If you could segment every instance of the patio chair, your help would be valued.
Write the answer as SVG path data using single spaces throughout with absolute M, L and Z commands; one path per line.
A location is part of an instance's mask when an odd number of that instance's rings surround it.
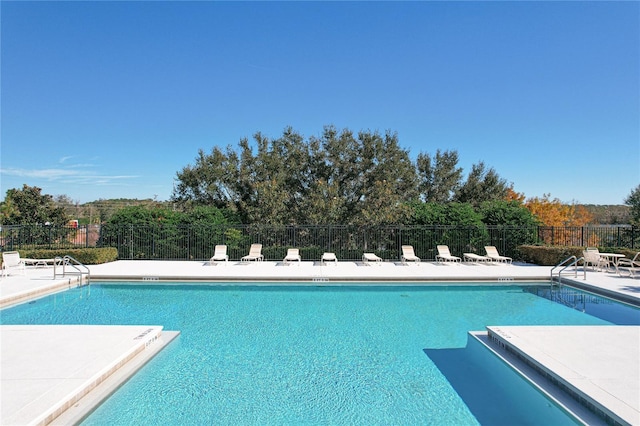
M 620 271 L 627 271 L 628 277 L 635 278 L 636 274 L 640 274 L 640 251 L 631 259 L 625 258 L 619 259 L 618 264 L 618 273 L 622 278 L 623 274 Z
M 413 246 L 411 245 L 404 245 L 400 248 L 402 248 L 401 262 L 406 264 L 407 262 L 411 262 L 420 263 L 421 259 L 415 255 Z
M 485 246 L 486 256 L 492 260 L 498 262 L 508 263 L 512 263 L 512 258 L 500 255 L 496 247 L 494 246 Z
M 217 261 L 223 261 L 228 262 L 227 247 L 226 245 L 216 245 L 214 250 L 214 254 L 210 259 L 210 263 L 213 263 Z
M 299 249 L 295 248 L 291 248 L 287 250 L 287 254 L 283 260 L 284 265 L 285 264 L 289 264 L 291 262 L 296 261 L 301 262 L 301 257 L 299 253 Z
M 362 259 L 363 263 L 368 264 L 371 262 L 374 262 L 378 264 L 384 260 L 378 256 L 374 253 L 363 253 Z
M 327 262 L 335 262 L 336 266 L 338 261 L 336 256 L 335 253 L 329 252 L 325 252 L 321 257 L 321 264 L 323 264 Z
M 248 255 L 241 258 L 241 261 L 245 262 L 252 261 L 263 261 L 265 257 L 261 254 L 262 244 L 252 244 Z
M 450 251 L 447 245 L 438 245 L 437 247 L 438 253 L 436 256 L 436 261 L 441 262 L 460 262 L 462 258 L 455 256 L 451 255 Z
M 41 267 L 47 267 L 50 265 L 54 265 L 56 261 L 55 262 L 55 258 L 44 258 L 40 259 L 34 258 L 21 258 L 26 266 L 32 266 L 36 268 Z
M 584 257 L 583 264 L 586 270 L 590 264 L 594 271 L 602 269 L 603 261 L 597 248 L 587 247 L 583 252 L 583 259 Z
M 20 258 L 19 252 L 15 251 L 2 252 L 2 257 L 3 261 L 2 266 L 2 275 L 6 277 L 10 272 L 10 270 L 18 270 L 22 275 L 26 275 L 25 269 L 25 265 L 24 260 Z
M 490 262 L 491 258 L 473 253 L 463 253 L 463 258 L 465 262 L 473 262 L 477 263 L 482 262 Z

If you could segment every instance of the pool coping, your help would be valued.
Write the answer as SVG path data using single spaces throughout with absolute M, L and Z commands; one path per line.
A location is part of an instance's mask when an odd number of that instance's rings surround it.
M 78 424 L 88 417 L 92 413 L 107 399 L 121 387 L 167 346 L 180 335 L 179 331 L 163 331 L 157 343 L 149 347 L 116 370 L 98 385 L 93 390 L 63 412 L 55 419 L 55 424 Z
M 568 285 L 572 287 L 602 296 L 621 302 L 640 308 L 640 298 L 629 295 L 624 293 L 586 282 L 564 277 L 560 277 L 560 284 Z
M 502 362 L 557 405 L 570 416 L 580 423 L 584 425 L 594 426 L 599 425 L 606 425 L 606 422 L 577 401 L 564 392 L 561 388 L 554 384 L 546 377 L 503 347 L 494 343 L 490 339 L 487 331 L 469 331 L 468 335 L 489 351 Z

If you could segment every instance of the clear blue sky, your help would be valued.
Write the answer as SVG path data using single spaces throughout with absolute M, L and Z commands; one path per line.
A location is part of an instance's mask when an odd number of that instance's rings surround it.
M 620 204 L 640 180 L 640 2 L 60 2 L 1 2 L 1 195 L 24 184 L 41 187 L 46 194 L 68 196 L 79 203 L 105 198 L 170 198 L 176 172 L 193 163 L 199 149 L 233 145 L 259 131 L 273 139 L 289 125 L 306 137 L 320 135 L 324 125 L 360 130 L 396 131 L 401 145 L 414 157 L 421 152 L 435 154 L 436 150 L 457 150 L 466 175 L 474 163 L 483 161 L 528 198 L 550 193 L 552 198 L 591 204 Z

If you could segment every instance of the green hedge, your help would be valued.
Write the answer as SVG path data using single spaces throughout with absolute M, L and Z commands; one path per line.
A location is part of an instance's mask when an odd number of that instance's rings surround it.
M 88 265 L 105 263 L 117 260 L 118 254 L 117 249 L 113 247 L 108 247 L 104 248 L 93 248 L 71 249 L 57 248 L 59 249 L 31 249 L 19 250 L 20 256 L 21 258 L 44 259 L 50 259 L 58 256 L 61 257 L 68 255 L 72 257 L 81 263 Z
M 542 246 L 525 245 L 517 247 L 520 253 L 523 261 L 543 266 L 555 266 L 571 256 L 582 257 L 585 247 L 575 246 Z M 598 247 L 599 252 L 614 253 L 619 253 L 623 254 L 628 258 L 633 258 L 638 251 L 626 248 L 606 247 Z

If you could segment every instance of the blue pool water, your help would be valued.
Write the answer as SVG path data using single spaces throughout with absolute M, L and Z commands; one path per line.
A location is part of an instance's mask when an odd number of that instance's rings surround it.
M 548 294 L 548 286 L 466 286 L 432 286 L 393 287 L 380 285 L 360 287 L 243 286 L 96 284 L 83 288 L 71 290 L 1 311 L 1 324 L 136 324 L 163 325 L 166 330 L 181 330 L 181 335 L 84 421 L 86 425 L 119 424 L 297 424 L 439 424 L 462 425 L 485 424 L 574 424 L 572 419 L 467 336 L 468 330 L 484 330 L 487 325 L 550 325 L 609 324 L 619 318 L 640 322 L 638 310 L 607 303 L 608 311 L 619 312 L 605 320 L 541 296 Z

